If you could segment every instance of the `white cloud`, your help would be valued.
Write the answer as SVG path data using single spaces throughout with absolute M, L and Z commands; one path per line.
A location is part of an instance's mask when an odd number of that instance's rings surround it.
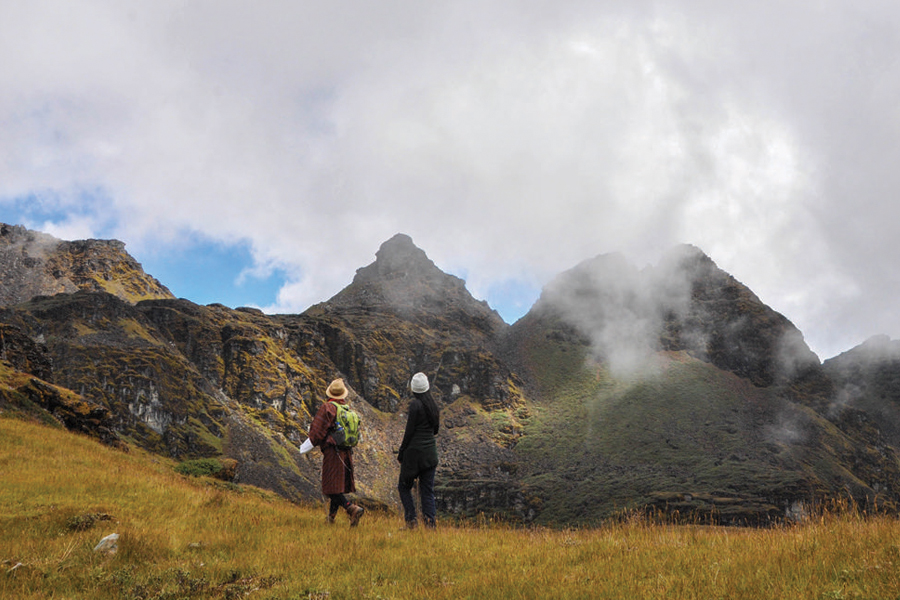
M 282 269 L 293 274 L 273 309 L 300 310 L 337 292 L 392 234 L 405 231 L 445 270 L 468 273 L 471 290 L 489 290 L 511 280 L 541 283 L 585 258 L 615 250 L 649 263 L 676 242 L 694 243 L 798 325 L 817 352 L 828 357 L 879 331 L 900 337 L 900 317 L 892 311 L 900 280 L 894 272 L 898 139 L 898 6 L 874 1 L 712 3 L 699 0 L 665 3 L 459 1 L 447 3 L 180 2 L 126 3 L 86 0 L 79 2 L 3 2 L 0 43 L 0 204 L 35 193 L 55 200 L 55 214 L 71 211 L 74 216 L 44 224 L 56 234 L 111 229 L 134 250 L 173 243 L 187 230 L 225 242 L 247 242 L 261 270 Z M 70 203 L 99 194 L 108 200 L 100 211 Z

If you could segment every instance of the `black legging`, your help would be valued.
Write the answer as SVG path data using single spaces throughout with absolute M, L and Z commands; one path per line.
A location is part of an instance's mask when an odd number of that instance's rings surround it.
M 330 507 L 329 514 L 333 515 L 337 513 L 340 508 L 347 509 L 350 505 L 350 503 L 344 495 L 345 494 L 329 494 L 328 496 L 330 499 Z

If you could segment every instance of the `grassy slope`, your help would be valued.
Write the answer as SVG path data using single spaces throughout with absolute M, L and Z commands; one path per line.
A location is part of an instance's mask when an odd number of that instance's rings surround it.
M 631 380 L 617 379 L 587 357 L 585 346 L 557 341 L 548 336 L 532 336 L 526 344 L 527 357 L 542 392 L 524 436 L 515 448 L 526 469 L 524 481 L 529 495 L 540 501 L 539 523 L 595 523 L 617 511 L 649 505 L 725 520 L 753 522 L 781 515 L 792 497 L 805 497 L 825 480 L 854 482 L 852 475 L 843 471 L 833 453 L 843 442 L 833 426 L 808 410 L 777 398 L 771 388 L 758 388 L 743 379 L 680 353 L 660 353 L 657 372 Z M 795 428 L 815 430 L 817 437 L 796 445 L 784 431 L 787 421 Z
M 637 521 L 591 530 L 510 529 L 486 525 L 461 528 L 441 526 L 436 532 L 400 531 L 396 516 L 367 514 L 359 528 L 324 525 L 322 508 L 292 505 L 275 496 L 248 488 L 224 488 L 174 474 L 171 463 L 136 450 L 123 454 L 61 430 L 0 417 L 0 598 L 255 598 L 266 599 L 331 598 L 762 598 L 893 598 L 900 587 L 898 538 L 900 523 L 883 518 L 826 517 L 795 528 L 762 530 L 657 526 Z M 100 538 L 114 531 L 121 535 L 119 553 L 107 557 L 91 550 Z M 86 529 L 87 515 L 109 515 Z

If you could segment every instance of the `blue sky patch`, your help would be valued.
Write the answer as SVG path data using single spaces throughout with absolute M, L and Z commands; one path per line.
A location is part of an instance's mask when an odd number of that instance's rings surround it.
M 510 278 L 492 284 L 487 290 L 486 296 L 477 298 L 487 302 L 492 309 L 496 310 L 507 324 L 513 324 L 529 311 L 538 298 L 542 288 L 522 279 Z M 466 268 L 458 268 L 447 272 L 466 281 L 470 270 Z M 470 293 L 473 291 L 467 287 Z
M 541 288 L 524 281 L 511 279 L 503 281 L 491 286 L 485 299 L 491 307 L 495 309 L 508 324 L 513 324 L 529 311 L 541 293 Z
M 276 269 L 267 277 L 260 277 L 250 274 L 241 275 L 253 266 L 253 259 L 248 243 L 227 244 L 197 237 L 167 253 L 155 252 L 150 256 L 138 258 L 145 271 L 157 279 L 179 298 L 184 298 L 201 305 L 219 303 L 232 308 L 243 306 L 264 307 L 275 303 L 278 291 L 286 281 L 285 272 Z
M 488 289 L 486 300 L 491 307 L 497 311 L 508 324 L 513 324 L 528 312 L 540 295 L 541 288 L 525 281 L 514 279 L 508 279 L 493 285 Z
M 22 225 L 33 230 L 49 233 L 47 225 L 51 224 L 61 227 L 67 227 L 85 220 L 89 222 L 96 238 L 103 239 L 112 238 L 113 227 L 116 221 L 116 214 L 111 200 L 103 190 L 99 188 L 75 192 L 71 195 L 61 194 L 54 190 L 40 191 L 17 197 L 0 199 L 0 221 L 9 224 Z M 60 239 L 68 239 L 65 235 Z

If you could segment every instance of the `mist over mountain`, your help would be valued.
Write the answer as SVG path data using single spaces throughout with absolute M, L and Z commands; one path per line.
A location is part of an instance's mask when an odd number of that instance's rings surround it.
M 716 266 L 712 260 L 696 247 L 685 245 L 672 249 L 657 265 L 640 271 L 620 255 L 603 255 L 583 262 L 547 284 L 534 310 L 537 315 L 553 314 L 587 337 L 595 357 L 603 361 L 614 374 L 626 375 L 653 368 L 655 355 L 661 351 L 685 351 L 692 356 L 749 379 L 757 385 L 769 385 L 817 364 L 818 359 L 805 343 L 801 333 L 788 319 L 764 305 L 752 291 Z
M 229 479 L 268 488 L 296 501 L 318 501 L 319 455 L 297 453 L 329 380 L 343 376 L 364 422 L 363 442 L 357 450 L 359 502 L 397 509 L 395 451 L 402 436 L 410 375 L 426 371 L 443 411 L 437 491 L 440 512 L 463 517 L 492 513 L 514 521 L 566 524 L 595 522 L 625 509 L 655 508 L 716 522 L 764 523 L 798 514 L 809 503 L 848 493 L 864 506 L 895 507 L 900 498 L 900 357 L 896 342 L 880 337 L 821 364 L 794 325 L 694 246 L 676 246 L 654 266 L 640 270 L 618 255 L 603 255 L 582 262 L 549 282 L 527 316 L 508 326 L 489 305 L 470 296 L 462 279 L 442 272 L 406 234 L 387 239 L 343 291 L 297 315 L 267 315 L 255 309 L 196 304 L 173 297 L 114 241 L 64 242 L 20 227 L 3 225 L 0 325 L 0 411 L 64 426 L 123 448 L 131 443 L 180 460 L 214 458 L 230 464 Z
M 853 349 L 825 361 L 824 368 L 836 386 L 827 410 L 833 418 L 862 418 L 876 425 L 879 437 L 892 446 L 900 446 L 900 415 L 896 410 L 900 403 L 900 340 L 890 340 L 887 336 L 875 336 Z

